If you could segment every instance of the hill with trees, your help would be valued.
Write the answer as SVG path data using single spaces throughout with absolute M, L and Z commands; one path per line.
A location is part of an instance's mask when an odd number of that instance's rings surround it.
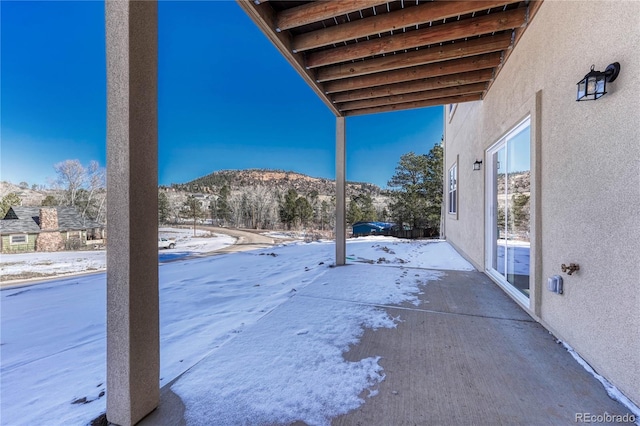
M 335 181 L 329 179 L 312 177 L 298 172 L 266 169 L 250 169 L 248 170 L 227 170 L 219 171 L 183 184 L 173 184 L 169 187 L 161 187 L 159 198 L 159 216 L 161 221 L 172 222 L 184 220 L 202 221 L 207 220 L 216 225 L 241 227 L 259 229 L 299 229 L 332 230 L 335 224 Z M 366 202 L 365 215 L 361 213 L 350 217 L 354 223 L 359 220 L 384 220 L 387 209 L 388 198 L 378 186 L 370 183 L 356 182 L 347 182 L 347 194 L 351 208 Z

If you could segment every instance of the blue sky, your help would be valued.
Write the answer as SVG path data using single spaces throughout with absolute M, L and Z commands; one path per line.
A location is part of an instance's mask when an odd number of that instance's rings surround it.
M 296 171 L 319 177 L 334 178 L 335 117 L 233 1 L 172 2 L 160 1 L 159 6 L 159 111 L 159 184 L 182 183 L 221 169 L 272 168 Z M 0 6 L 1 23 L 0 106 L 0 180 L 44 184 L 56 176 L 52 165 L 66 159 L 78 159 L 86 165 L 91 159 L 106 165 L 106 92 L 104 14 L 104 2 L 2 2 Z M 442 107 L 347 118 L 347 179 L 385 185 L 402 154 L 411 151 L 425 154 L 442 136 Z

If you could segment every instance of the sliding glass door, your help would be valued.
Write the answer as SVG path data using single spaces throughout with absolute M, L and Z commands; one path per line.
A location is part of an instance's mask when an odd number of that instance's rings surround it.
M 487 152 L 487 247 L 487 271 L 499 281 L 509 291 L 524 302 L 529 297 L 530 253 L 530 139 L 530 120 L 526 119 L 490 148 Z

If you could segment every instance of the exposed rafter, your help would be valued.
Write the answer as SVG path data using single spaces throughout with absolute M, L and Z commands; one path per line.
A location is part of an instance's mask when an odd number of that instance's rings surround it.
M 342 114 L 345 116 L 352 116 L 387 112 L 428 107 L 442 105 L 482 100 L 482 94 L 472 94 L 470 95 L 456 96 L 433 99 L 392 105 L 368 108 L 360 109 L 361 110 L 346 111 Z
M 468 0 L 466 1 L 454 1 L 450 2 L 436 1 L 409 8 L 401 9 L 390 13 L 377 15 L 366 19 L 358 20 L 298 35 L 292 40 L 292 48 L 295 53 L 346 41 L 363 38 L 368 36 L 387 32 L 445 19 L 502 6 L 513 2 L 513 0 L 496 0 L 490 1 Z
M 307 68 L 314 68 L 373 56 L 388 53 L 455 40 L 516 28 L 526 24 L 526 10 L 517 9 L 512 11 L 503 12 L 495 15 L 488 15 L 457 21 L 423 29 L 399 34 L 389 37 L 384 37 L 340 47 L 309 53 L 306 62 Z
M 460 95 L 477 94 L 481 94 L 486 88 L 487 83 L 482 82 L 467 85 L 457 86 L 434 90 L 428 90 L 406 94 L 348 102 L 338 105 L 338 110 L 343 111 L 354 110 L 368 108 L 426 100 Z
M 323 82 L 352 77 L 422 65 L 430 63 L 494 52 L 506 49 L 511 43 L 511 33 L 505 33 L 497 35 L 486 37 L 418 50 L 353 63 L 341 64 L 317 69 L 317 82 Z
M 333 103 L 338 103 L 398 95 L 415 92 L 430 90 L 437 90 L 443 88 L 482 82 L 486 82 L 492 80 L 493 72 L 492 68 L 478 71 L 448 75 L 444 76 L 429 78 L 394 84 L 339 93 L 332 96 Z
M 302 26 L 327 19 L 357 11 L 363 9 L 387 3 L 387 1 L 373 0 L 334 0 L 332 1 L 320 1 L 311 3 L 285 10 L 277 14 L 275 21 L 274 29 L 278 32 Z
M 501 57 L 501 52 L 496 52 L 483 55 L 434 63 L 408 69 L 404 69 L 375 74 L 354 78 L 332 81 L 324 84 L 324 89 L 326 93 L 334 93 L 390 84 L 442 75 L 453 74 L 495 67 L 500 63 Z

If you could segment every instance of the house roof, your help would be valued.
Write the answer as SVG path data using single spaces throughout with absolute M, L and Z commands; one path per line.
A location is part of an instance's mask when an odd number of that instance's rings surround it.
M 481 100 L 543 0 L 520 1 L 508 0 L 458 0 L 452 1 L 412 0 L 394 1 L 364 0 L 300 1 L 236 0 L 239 4 L 336 116 L 349 116 Z
M 17 233 L 26 233 L 31 234 L 40 232 L 39 221 L 39 209 L 30 207 L 15 207 L 11 206 L 5 217 L 0 222 L 0 234 Z
M 41 231 L 40 226 L 40 207 L 34 207 L 12 206 L 2 220 L 0 220 L 0 234 L 21 233 L 38 233 Z M 60 206 L 56 208 L 58 216 L 59 231 L 68 231 L 89 229 L 96 228 L 101 228 L 104 226 L 89 219 L 82 218 L 80 214 L 72 207 Z

